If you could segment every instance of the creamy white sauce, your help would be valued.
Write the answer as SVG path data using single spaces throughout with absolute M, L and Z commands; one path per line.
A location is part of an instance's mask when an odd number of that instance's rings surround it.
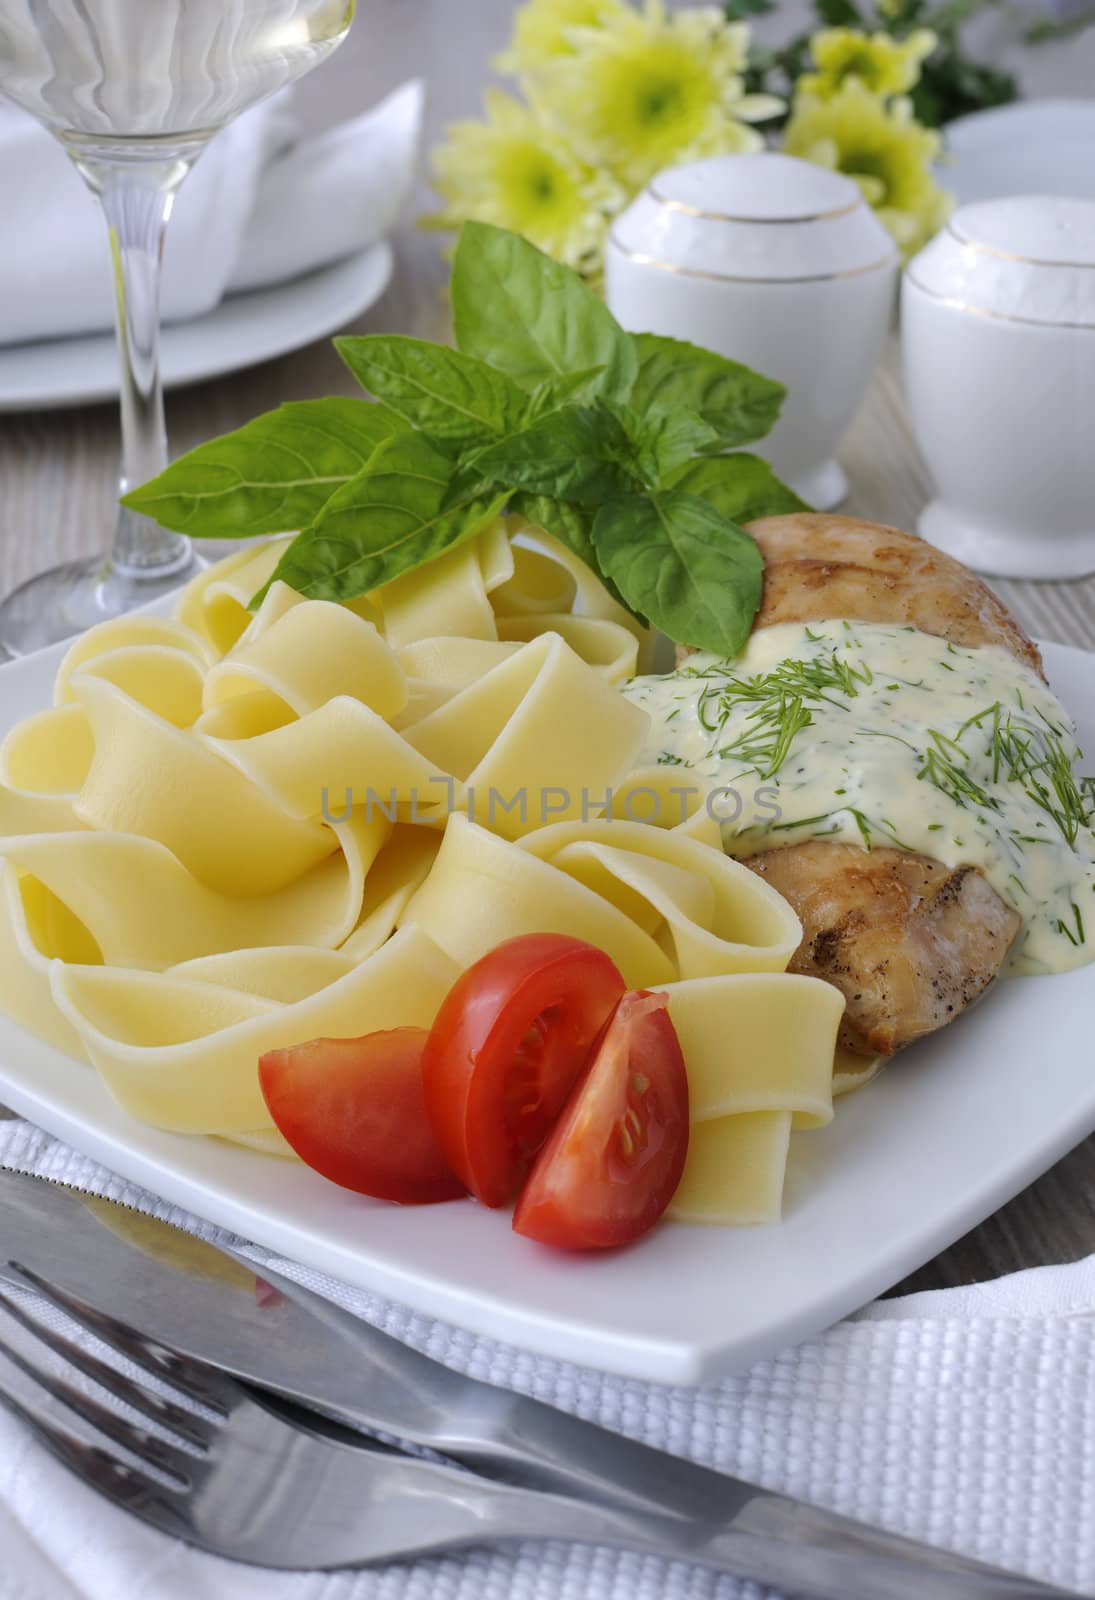
M 1070 717 L 1034 671 L 997 646 L 959 647 L 910 627 L 838 621 L 773 626 L 753 633 L 743 654 L 731 663 L 699 653 L 673 674 L 635 678 L 623 692 L 650 714 L 653 726 L 639 762 L 678 768 L 680 788 L 704 790 L 707 805 L 722 823 L 725 848 L 737 857 L 809 838 L 829 838 L 862 845 L 905 847 L 950 865 L 975 864 L 1024 921 L 1009 964 L 1013 973 L 1060 971 L 1095 959 L 1095 788 L 1075 776 L 1080 755 Z

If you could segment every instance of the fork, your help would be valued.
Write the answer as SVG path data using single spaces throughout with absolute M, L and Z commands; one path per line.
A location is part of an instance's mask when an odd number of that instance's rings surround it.
M 20 1282 L 112 1350 L 179 1396 L 171 1400 L 119 1371 L 74 1339 L 45 1326 L 1 1291 L 0 1306 L 34 1340 L 129 1407 L 149 1425 L 131 1421 L 0 1337 L 0 1351 L 17 1370 L 130 1457 L 88 1442 L 69 1426 L 46 1418 L 2 1387 L 0 1399 L 66 1465 L 106 1499 L 161 1531 L 222 1557 L 273 1568 L 317 1570 L 394 1561 L 485 1543 L 552 1538 L 619 1547 L 693 1562 L 823 1600 L 940 1600 L 1046 1600 L 1063 1592 L 850 1522 L 836 1537 L 831 1516 L 798 1505 L 790 1538 L 782 1515 L 775 1531 L 768 1523 L 771 1495 L 746 1492 L 723 1525 L 652 1516 L 488 1480 L 450 1462 L 415 1457 L 244 1384 L 92 1309 L 27 1269 L 15 1269 Z

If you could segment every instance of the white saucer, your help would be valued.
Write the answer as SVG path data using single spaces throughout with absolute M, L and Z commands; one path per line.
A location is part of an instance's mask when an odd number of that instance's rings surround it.
M 279 356 L 339 330 L 374 304 L 386 288 L 394 266 L 391 247 L 383 240 L 362 253 L 283 284 L 231 297 L 206 317 L 165 327 L 162 337 L 162 363 L 165 387 L 170 389 L 224 374 Z M 118 398 L 117 354 L 112 334 L 0 347 L 0 412 L 19 412 L 90 404 Z
M 994 577 L 1046 580 L 1074 580 L 1089 577 L 1095 572 L 1095 517 L 1090 527 L 1040 542 L 1032 529 L 1007 529 L 979 521 L 960 509 L 937 498 L 930 501 L 919 515 L 917 530 L 923 539 L 976 571 Z

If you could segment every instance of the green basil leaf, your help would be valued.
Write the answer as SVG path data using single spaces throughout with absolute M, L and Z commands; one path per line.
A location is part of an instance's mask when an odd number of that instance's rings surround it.
M 519 428 L 527 405 L 527 396 L 509 377 L 477 360 L 444 346 L 402 336 L 339 337 L 333 342 L 343 360 L 362 386 L 436 441 L 448 441 L 458 446 L 481 445 Z
M 584 402 L 591 398 L 590 390 L 604 371 L 603 367 L 595 367 L 559 378 L 545 380 L 536 386 L 528 400 L 525 421 L 529 421 L 550 412 L 571 401 Z
M 545 255 L 517 234 L 481 222 L 464 224 L 455 254 L 451 290 L 457 348 L 502 371 L 526 389 L 596 367 L 604 368 L 599 376 L 591 379 L 589 392 L 626 400 L 638 371 L 634 342 L 623 332 L 600 297 L 570 269 Z
M 641 610 L 676 643 L 692 645 L 730 658 L 738 654 L 746 641 L 761 600 L 764 566 L 760 551 L 750 536 L 704 501 L 680 489 L 620 497 L 601 506 L 594 523 L 594 542 L 601 570 L 617 584 L 628 605 Z
M 525 429 L 475 454 L 466 464 L 468 479 L 587 505 L 599 505 L 605 498 L 625 492 L 630 486 L 629 464 L 633 453 L 630 441 L 618 419 L 605 408 L 591 408 L 569 405 L 536 420 Z
M 352 398 L 331 397 L 301 402 L 289 402 L 234 431 L 205 443 L 178 459 L 157 477 L 124 496 L 122 503 L 155 519 L 163 526 L 196 537 L 221 539 L 280 533 L 308 527 L 334 493 L 362 471 L 379 445 L 407 428 L 404 420 L 383 406 Z
M 280 580 L 310 598 L 345 602 L 368 593 L 470 538 L 502 511 L 507 496 L 471 493 L 450 504 L 454 462 L 417 433 L 407 432 L 394 436 L 379 448 L 363 471 L 330 499 L 315 523 L 297 538 L 282 557 L 269 583 Z M 264 589 L 251 604 L 260 603 Z
M 637 410 L 686 408 L 695 412 L 716 431 L 719 448 L 728 448 L 762 438 L 776 422 L 786 392 L 784 386 L 724 357 L 689 343 L 658 335 L 643 333 L 633 336 L 639 359 L 639 373 L 629 402 Z
M 627 428 L 635 450 L 640 473 L 648 487 L 658 487 L 677 469 L 694 458 L 697 452 L 709 448 L 719 440 L 716 431 L 697 413 L 684 408 L 671 409 L 655 406 L 640 414 L 631 413 L 621 418 Z
M 687 462 L 666 478 L 666 486 L 683 490 L 704 500 L 723 516 L 739 524 L 746 524 L 764 517 L 807 511 L 812 509 L 776 476 L 767 462 L 756 456 L 742 452 L 735 452 L 727 455 L 701 457 Z
M 513 513 L 550 534 L 580 558 L 596 573 L 598 568 L 592 537 L 594 512 L 589 508 L 547 496 L 521 492 L 511 497 L 509 507 Z

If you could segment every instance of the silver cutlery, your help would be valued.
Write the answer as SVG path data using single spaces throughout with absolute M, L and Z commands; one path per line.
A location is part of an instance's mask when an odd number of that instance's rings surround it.
M 756 1490 L 737 1484 L 738 1505 L 722 1525 L 597 1504 L 487 1479 L 455 1465 L 410 1456 L 233 1380 L 79 1303 L 39 1274 L 14 1269 L 11 1275 L 123 1357 L 179 1395 L 175 1402 L 118 1371 L 72 1339 L 41 1324 L 5 1294 L 0 1306 L 31 1337 L 32 1355 L 0 1339 L 0 1349 L 15 1371 L 119 1448 L 90 1444 L 72 1425 L 45 1418 L 35 1400 L 24 1401 L 2 1384 L 0 1398 L 57 1457 L 107 1499 L 160 1530 L 214 1554 L 266 1567 L 309 1570 L 376 1564 L 486 1543 L 551 1538 L 613 1546 L 689 1561 L 823 1600 L 953 1600 L 1039 1600 L 1062 1592 L 788 1502 Z M 47 1352 L 104 1387 L 152 1426 L 132 1422 L 50 1369 Z
M 125 1321 L 182 1353 L 296 1400 L 337 1414 L 372 1432 L 392 1435 L 466 1464 L 484 1475 L 601 1503 L 720 1523 L 734 1513 L 743 1496 L 759 1493 L 751 1486 L 620 1436 L 526 1396 L 460 1375 L 273 1271 L 215 1248 L 166 1223 L 55 1183 L 0 1169 L 0 1276 L 11 1276 L 11 1262 L 38 1271 L 79 1300 Z M 272 1298 L 255 1292 L 255 1272 L 280 1293 Z

